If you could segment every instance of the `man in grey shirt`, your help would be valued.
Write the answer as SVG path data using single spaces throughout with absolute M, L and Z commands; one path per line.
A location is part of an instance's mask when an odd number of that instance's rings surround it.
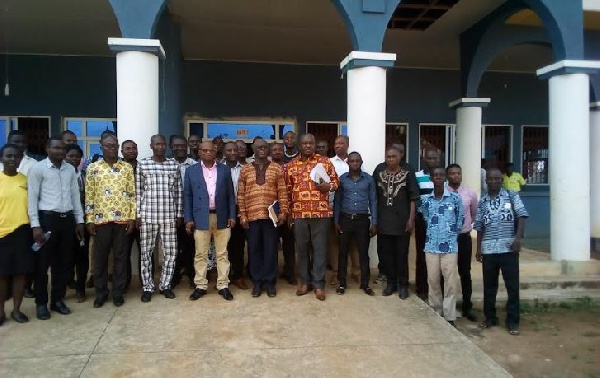
M 64 144 L 60 137 L 51 137 L 46 145 L 47 158 L 37 163 L 29 170 L 28 179 L 28 213 L 35 242 L 43 246 L 36 252 L 36 269 L 34 285 L 37 319 L 46 320 L 51 317 L 47 307 L 48 299 L 48 268 L 51 267 L 52 276 L 50 300 L 50 309 L 64 315 L 70 314 L 71 310 L 63 302 L 66 292 L 67 277 L 73 250 L 74 232 L 79 240 L 83 240 L 84 234 L 83 226 L 84 222 L 79 190 L 75 168 L 64 161 L 66 153 Z

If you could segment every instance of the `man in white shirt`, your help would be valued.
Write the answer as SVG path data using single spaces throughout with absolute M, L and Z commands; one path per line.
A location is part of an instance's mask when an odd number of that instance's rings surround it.
M 37 160 L 27 155 L 28 144 L 27 137 L 22 131 L 18 130 L 12 130 L 9 134 L 7 139 L 7 143 L 15 144 L 20 148 L 23 153 L 23 157 L 18 167 L 17 172 L 22 174 L 26 176 L 30 168 L 37 163 Z M 0 171 L 3 171 L 3 165 L 4 164 L 0 163 Z

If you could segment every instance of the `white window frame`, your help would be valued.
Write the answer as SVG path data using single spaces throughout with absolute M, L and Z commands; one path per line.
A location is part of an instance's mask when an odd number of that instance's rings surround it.
M 406 142 L 404 143 L 405 153 L 405 162 L 409 163 L 410 151 L 410 142 L 409 144 L 410 138 L 410 130 L 409 123 L 407 122 L 386 122 L 386 128 L 388 125 L 397 126 L 405 126 L 406 130 Z M 386 142 L 387 144 L 387 139 Z
M 549 125 L 522 125 L 521 128 L 521 134 L 520 151 L 521 169 L 521 173 L 523 173 L 525 159 L 524 158 L 524 128 L 527 127 L 549 128 Z M 527 183 L 527 186 L 534 186 L 538 187 L 543 186 L 549 186 L 550 180 L 550 171 L 548 168 L 548 172 L 547 183 Z M 548 152 L 549 150 L 549 145 L 548 147 Z
M 485 158 L 485 151 L 486 147 L 485 142 L 485 129 L 488 127 L 510 127 L 509 138 L 509 155 L 510 159 L 506 163 L 514 163 L 513 161 L 514 153 L 513 155 L 514 131 L 514 126 L 509 124 L 482 124 L 481 131 L 481 159 Z M 504 167 L 500 167 L 501 170 Z
M 455 162 L 455 151 L 456 137 L 455 133 L 456 129 L 456 125 L 452 123 L 419 123 L 418 132 L 418 146 L 419 158 L 417 162 L 418 170 L 422 170 L 421 165 L 421 135 L 420 131 L 422 126 L 434 126 L 445 127 L 445 135 L 446 139 L 445 144 L 445 150 L 446 148 L 444 167 L 446 167 L 451 163 Z
M 347 121 L 318 121 L 312 120 L 310 121 L 306 121 L 306 130 L 308 130 L 308 125 L 316 123 L 317 124 L 332 124 L 332 125 L 336 124 L 337 126 L 337 135 L 341 135 L 342 131 L 342 126 L 345 125 L 347 126 Z
M 85 146 L 83 150 L 84 155 L 83 158 L 89 157 L 90 144 L 99 144 L 100 138 L 99 136 L 87 136 L 87 121 L 100 121 L 117 122 L 117 118 L 106 118 L 84 117 L 63 117 L 62 123 L 63 127 L 62 126 L 63 131 L 68 130 L 67 125 L 68 121 L 78 121 L 84 123 L 82 130 L 83 135 L 81 136 L 77 135 L 77 140 L 85 142 Z
M 0 119 L 6 120 L 5 130 L 3 131 L 5 134 L 5 138 L 7 141 L 9 133 L 13 130 L 18 130 L 18 118 L 44 118 L 48 119 L 48 135 L 50 136 L 52 135 L 51 128 L 52 124 L 51 123 L 51 116 L 40 116 L 24 115 L 10 116 L 0 116 Z
M 409 141 L 410 136 L 409 135 L 410 131 L 409 122 L 386 122 L 386 126 L 391 125 L 405 126 L 406 130 L 406 143 L 404 144 L 405 150 L 405 161 L 409 163 Z M 306 121 L 306 130 L 308 130 L 308 125 L 311 123 L 328 124 L 326 123 L 333 124 L 337 124 L 337 135 L 342 135 L 342 126 L 345 125 L 348 127 L 347 121 Z M 356 150 L 359 152 L 361 151 Z
M 283 139 L 283 135 L 280 135 L 279 126 L 289 124 L 293 125 L 293 131 L 296 132 L 297 128 L 297 123 L 295 119 L 285 118 L 238 118 L 216 119 L 191 117 L 185 120 L 184 133 L 185 137 L 189 139 L 190 133 L 190 123 L 200 123 L 204 124 L 203 131 L 203 135 L 201 135 L 202 140 L 205 141 L 209 140 L 208 135 L 208 128 L 205 126 L 209 123 L 221 123 L 226 124 L 235 123 L 264 125 L 267 124 L 271 124 L 276 126 L 275 131 L 275 140 L 267 140 L 267 142 L 280 141 Z M 253 139 L 239 138 L 234 139 L 228 138 L 223 140 L 226 142 L 242 140 L 246 143 L 252 143 Z

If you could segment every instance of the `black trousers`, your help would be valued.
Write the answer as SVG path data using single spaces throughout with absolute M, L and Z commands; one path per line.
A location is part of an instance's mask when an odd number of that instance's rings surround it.
M 368 216 L 356 219 L 350 219 L 342 214 L 339 220 L 339 224 L 342 231 L 339 235 L 338 275 L 338 280 L 341 286 L 347 286 L 347 270 L 349 249 L 352 240 L 355 240 L 358 248 L 359 260 L 361 274 L 360 283 L 360 288 L 367 288 L 370 277 L 369 257 L 368 252 L 370 240 L 369 230 L 370 224 L 370 220 Z
M 127 279 L 126 286 L 130 285 L 132 277 L 132 264 L 131 260 L 132 252 L 132 248 L 135 241 L 138 251 L 138 272 L 141 272 L 141 252 L 140 235 L 140 231 L 136 228 L 131 234 L 127 235 L 127 250 L 128 254 L 127 273 Z M 141 282 L 141 273 L 139 276 L 140 284 Z M 154 270 L 154 263 L 153 268 Z
M 426 222 L 421 214 L 417 214 L 415 218 L 415 231 L 416 253 L 416 272 L 415 276 L 416 290 L 417 295 L 428 295 L 427 267 L 426 265 L 424 247 L 425 249 L 426 227 Z
M 241 225 L 238 218 L 235 226 L 231 230 L 231 235 L 227 246 L 228 254 L 228 258 L 231 265 L 230 268 L 230 272 L 229 276 L 230 280 L 235 280 L 243 277 L 244 267 L 244 253 L 246 238 L 246 231 Z
M 40 225 L 44 232 L 51 231 L 51 236 L 47 242 L 36 252 L 36 272 L 34 282 L 34 287 L 35 301 L 37 305 L 46 305 L 48 302 L 48 269 L 51 268 L 51 288 L 50 299 L 52 303 L 62 300 L 65 296 L 70 264 L 72 260 L 72 256 L 74 248 L 75 219 L 72 214 L 62 214 L 43 211 L 39 213 Z
M 254 286 L 261 287 L 275 287 L 277 277 L 278 255 L 278 231 L 270 219 L 263 219 L 250 222 L 247 233 L 248 241 L 248 252 L 250 273 Z
M 483 254 L 483 261 L 484 300 L 484 314 L 487 321 L 497 321 L 496 308 L 496 299 L 498 288 L 498 283 L 499 273 L 501 270 L 508 296 L 506 307 L 507 316 L 505 323 L 507 326 L 512 325 L 518 325 L 520 317 L 519 290 L 519 257 L 517 253 L 508 252 L 510 253 L 490 254 Z
M 114 261 L 112 277 L 112 294 L 113 298 L 123 295 L 127 279 L 127 259 L 129 255 L 126 231 L 127 224 L 107 223 L 108 224 L 96 225 L 96 233 L 94 241 L 94 280 L 96 296 L 99 297 L 108 295 L 108 259 L 112 247 Z
M 378 235 L 383 261 L 384 272 L 387 276 L 387 285 L 406 287 L 408 286 L 408 252 L 410 240 L 410 234 L 406 233 L 400 235 Z
M 77 293 L 85 293 L 85 285 L 88 273 L 89 267 L 89 246 L 90 236 L 86 230 L 83 246 L 74 234 L 74 244 L 73 263 L 74 267 L 69 269 L 69 273 L 73 275 L 73 270 L 74 268 L 76 278 L 75 285 Z
M 472 308 L 472 304 L 471 300 L 472 292 L 471 266 L 472 250 L 472 240 L 469 232 L 465 233 L 459 234 L 458 239 L 458 272 L 461 280 L 462 296 L 462 313 L 469 312 Z
M 180 280 L 182 275 L 182 270 L 188 276 L 191 282 L 193 282 L 195 275 L 194 263 L 195 249 L 195 244 L 193 236 L 187 234 L 185 227 L 185 224 L 177 228 L 178 255 L 176 261 L 176 266 L 173 281 Z
M 295 268 L 296 260 L 293 230 L 286 225 L 282 225 L 277 228 L 279 238 L 281 238 L 282 244 L 284 264 L 283 265 L 283 275 L 287 278 L 295 278 Z

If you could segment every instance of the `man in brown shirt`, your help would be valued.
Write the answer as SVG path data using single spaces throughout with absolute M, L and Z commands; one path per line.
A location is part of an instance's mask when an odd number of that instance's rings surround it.
M 267 160 L 269 151 L 267 142 L 262 139 L 256 139 L 253 145 L 255 161 L 242 167 L 238 183 L 238 203 L 241 226 L 247 229 L 248 251 L 250 271 L 253 283 L 252 297 L 259 297 L 264 288 L 269 297 L 274 297 L 276 293 L 275 285 L 277 276 L 278 231 L 270 217 L 268 209 L 274 202 L 278 201 L 279 212 L 277 222 L 278 226 L 284 224 L 287 218 L 288 208 L 287 192 L 282 169 L 279 164 L 272 163 Z

